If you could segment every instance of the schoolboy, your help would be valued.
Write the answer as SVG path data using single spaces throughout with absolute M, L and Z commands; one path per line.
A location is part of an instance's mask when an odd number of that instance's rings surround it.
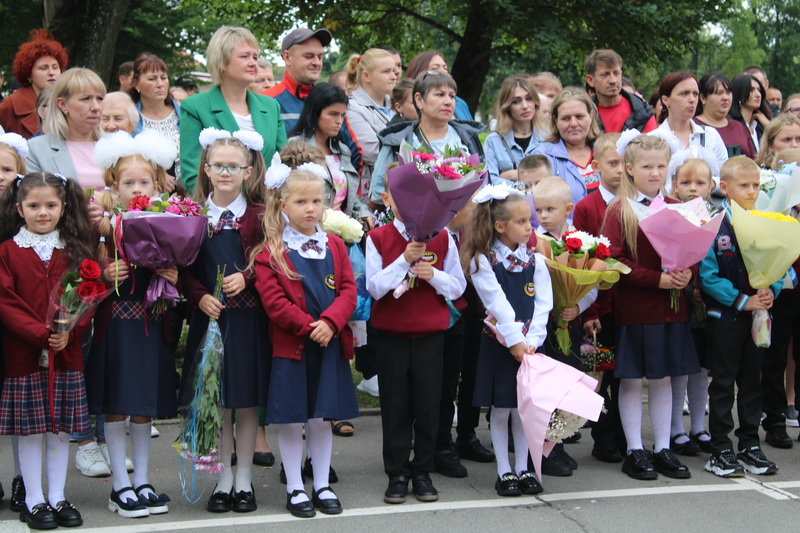
M 442 384 L 444 341 L 450 320 L 450 312 L 446 300 L 455 300 L 461 296 L 466 286 L 455 243 L 447 231 L 443 229 L 430 243 L 412 242 L 406 232 L 402 217 L 391 197 L 392 173 L 387 171 L 381 201 L 395 213 L 395 220 L 368 233 L 366 249 L 366 268 L 367 288 L 374 299 L 371 320 L 375 333 L 378 356 L 378 375 L 382 420 L 384 469 L 390 480 L 383 501 L 394 504 L 406 502 L 408 481 L 412 481 L 414 495 L 420 501 L 435 501 L 439 497 L 428 473 L 433 472 Z M 411 271 L 417 276 L 416 285 L 397 298 L 392 294 Z M 413 439 L 414 456 L 410 460 Z
M 546 156 L 535 154 L 524 157 L 520 162 L 518 166 L 518 179 L 522 188 L 531 188 L 544 178 L 553 174 L 552 166 Z
M 576 205 L 573 216 L 573 223 L 576 229 L 595 235 L 601 235 L 607 206 L 618 194 L 624 174 L 624 160 L 617 150 L 616 146 L 620 133 L 605 133 L 595 141 L 592 169 L 600 175 L 598 188 L 590 193 Z M 623 461 L 621 450 L 626 451 L 626 445 L 617 403 L 619 380 L 613 377 L 613 369 L 604 372 L 598 393 L 604 398 L 605 412 L 601 413 L 597 422 L 591 423 L 591 434 L 594 442 L 591 454 L 603 463 L 619 463 Z M 616 344 L 616 329 L 613 310 L 613 288 L 599 292 L 597 300 L 581 315 L 586 335 L 590 338 L 597 334 L 598 343 L 612 350 Z
M 747 273 L 731 223 L 730 205 L 734 202 L 745 209 L 752 209 L 759 192 L 760 170 L 753 161 L 742 155 L 727 160 L 720 169 L 720 191 L 726 198 L 723 205 L 725 215 L 714 244 L 700 264 L 699 284 L 708 310 L 707 327 L 710 375 L 709 396 L 709 427 L 711 438 L 712 454 L 704 469 L 721 477 L 743 477 L 746 471 L 755 474 L 771 474 L 777 472 L 777 466 L 766 458 L 760 447 L 758 431 L 762 410 L 762 402 L 760 378 L 765 349 L 756 347 L 751 336 L 752 311 L 770 309 L 782 286 L 782 280 L 765 289 L 754 290 L 749 284 Z M 739 417 L 739 427 L 736 431 L 739 453 L 735 455 L 729 434 L 734 428 L 732 411 L 735 398 Z

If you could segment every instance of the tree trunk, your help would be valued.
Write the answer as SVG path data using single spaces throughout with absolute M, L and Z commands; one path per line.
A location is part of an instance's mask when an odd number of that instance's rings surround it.
M 77 25 L 78 31 L 74 47 L 70 52 L 70 60 L 71 66 L 79 66 L 88 68 L 97 73 L 104 82 L 109 81 L 113 66 L 113 60 L 117 37 L 128 12 L 129 0 L 80 0 L 73 15 L 77 17 Z
M 490 62 L 494 29 L 492 18 L 492 13 L 485 9 L 482 2 L 471 2 L 463 37 L 459 49 L 452 67 L 452 74 L 458 85 L 458 95 L 466 101 L 470 109 L 474 113 L 478 106 L 481 93 L 486 77 L 490 69 Z

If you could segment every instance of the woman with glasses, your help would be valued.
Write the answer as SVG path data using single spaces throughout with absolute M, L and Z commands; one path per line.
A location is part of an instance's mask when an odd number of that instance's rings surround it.
M 798 93 L 790 96 L 785 100 L 782 111 L 784 113 L 788 113 L 796 116 L 800 119 L 800 93 Z
M 256 80 L 259 45 L 252 33 L 246 28 L 223 26 L 215 32 L 209 42 L 206 55 L 208 71 L 214 84 L 210 91 L 184 99 L 180 107 L 180 136 L 181 178 L 187 190 L 192 194 L 195 188 L 201 151 L 199 136 L 201 129 L 212 127 L 232 132 L 242 130 L 258 132 L 264 139 L 262 154 L 267 162 L 286 144 L 286 133 L 278 104 L 272 98 L 252 93 L 247 88 Z

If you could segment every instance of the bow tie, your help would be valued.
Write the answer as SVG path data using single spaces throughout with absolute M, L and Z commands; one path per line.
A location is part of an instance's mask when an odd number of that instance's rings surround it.
M 233 213 L 229 210 L 225 210 L 222 214 L 218 222 L 214 227 L 214 233 L 219 233 L 223 228 L 228 227 L 237 230 L 240 228 L 240 223 L 235 220 Z
M 640 202 L 641 204 L 645 206 L 649 206 L 651 205 L 651 201 L 649 198 L 645 197 Z
M 301 245 L 301 251 L 305 251 L 312 250 L 318 253 L 322 253 L 322 249 L 316 241 L 311 238 Z
M 521 267 L 524 269 L 528 267 L 529 263 L 528 261 L 524 261 L 513 255 L 509 255 L 505 258 L 509 265 L 508 264 L 507 270 L 512 271 L 516 266 Z

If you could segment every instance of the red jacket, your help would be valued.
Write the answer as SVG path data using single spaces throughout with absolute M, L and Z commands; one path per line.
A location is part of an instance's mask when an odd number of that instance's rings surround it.
M 249 262 L 249 254 L 254 247 L 261 243 L 263 239 L 262 222 L 264 206 L 248 203 L 244 214 L 237 220 L 240 225 L 239 232 L 245 260 Z M 211 292 L 200 281 L 189 268 L 181 268 L 178 288 L 192 305 L 198 306 L 201 298 Z M 245 269 L 241 271 L 245 279 L 246 288 L 255 288 L 255 271 Z
M 19 88 L 0 103 L 0 124 L 6 132 L 10 132 L 17 133 L 27 139 L 31 138 L 39 131 L 38 118 L 35 109 L 36 95 L 35 91 L 31 86 Z
M 33 374 L 39 370 L 38 362 L 42 351 L 49 348 L 50 329 L 46 323 L 50 294 L 53 286 L 59 283 L 63 275 L 67 270 L 68 258 L 66 250 L 55 250 L 47 268 L 32 248 L 19 248 L 12 238 L 0 243 L 0 320 L 5 325 L 3 336 L 5 377 L 19 377 Z M 83 370 L 82 338 L 90 321 L 91 315 L 70 334 L 69 343 L 65 349 L 55 355 L 55 369 Z
M 267 247 L 257 256 L 255 270 L 256 288 L 264 308 L 270 320 L 269 329 L 270 340 L 273 346 L 273 357 L 280 357 L 298 360 L 302 358 L 305 343 L 313 329 L 309 324 L 319 319 L 323 320 L 333 329 L 334 335 L 340 338 L 342 358 L 352 359 L 354 352 L 353 335 L 348 323 L 356 307 L 357 293 L 353 272 L 346 247 L 338 237 L 328 235 L 328 253 L 333 253 L 335 289 L 335 300 L 318 318 L 307 314 L 302 284 L 300 280 L 293 280 L 275 270 L 271 265 L 271 255 Z M 286 250 L 284 256 L 290 269 L 294 269 Z
M 658 288 L 662 272 L 661 259 L 644 234 L 637 228 L 637 242 L 638 262 L 634 262 L 631 252 L 623 241 L 620 217 L 620 202 L 609 207 L 605 235 L 611 242 L 610 252 L 612 257 L 624 263 L 631 268 L 631 273 L 620 276 L 620 281 L 615 285 L 616 289 L 614 296 L 616 325 L 660 324 L 687 321 L 687 306 L 684 291 L 680 291 L 680 306 L 677 313 L 670 307 L 670 290 Z M 696 265 L 692 267 L 693 279 L 697 277 L 698 269 Z M 680 203 L 675 199 L 665 198 L 666 203 Z
M 576 229 L 597 236 L 601 235 L 601 230 L 605 217 L 607 206 L 600 191 L 596 189 L 580 201 L 575 207 L 573 218 L 573 224 Z M 597 299 L 582 315 L 584 321 L 597 319 L 613 311 L 613 285 L 610 289 L 599 291 Z

